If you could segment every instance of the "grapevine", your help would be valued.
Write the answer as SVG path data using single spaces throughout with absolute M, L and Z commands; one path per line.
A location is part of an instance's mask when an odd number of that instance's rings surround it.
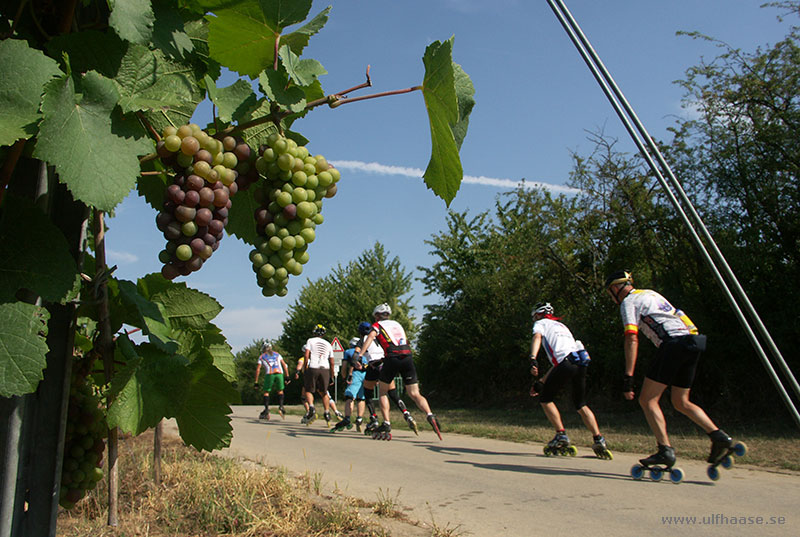
M 159 259 L 164 265 L 161 272 L 164 277 L 171 280 L 180 275 L 185 276 L 200 269 L 218 247 L 224 235 L 224 228 L 228 221 L 228 212 L 231 206 L 231 198 L 240 188 L 247 189 L 257 176 L 251 160 L 255 155 L 247 144 L 229 135 L 220 140 L 209 135 L 195 124 L 187 124 L 177 128 L 171 126 L 164 129 L 162 138 L 156 143 L 156 151 L 165 167 L 171 168 L 175 173 L 172 183 L 166 187 L 162 209 L 156 217 L 156 224 L 167 240 L 166 246 L 159 254 Z
M 59 500 L 60 505 L 66 509 L 70 509 L 91 489 L 103 478 L 103 455 L 107 428 L 104 414 L 100 407 L 101 399 L 96 389 L 86 376 L 73 374 L 70 390 Z
M 259 204 L 254 215 L 256 221 L 258 236 L 250 256 L 258 284 L 264 296 L 284 296 L 288 293 L 287 286 L 290 275 L 300 275 L 309 259 L 308 245 L 316 239 L 315 227 L 324 221 L 321 213 L 323 199 L 332 197 L 336 194 L 340 173 L 320 155 L 311 156 L 306 146 L 298 146 L 295 141 L 278 134 L 272 134 L 261 148 L 254 166 L 266 179 L 254 193 L 254 198 Z

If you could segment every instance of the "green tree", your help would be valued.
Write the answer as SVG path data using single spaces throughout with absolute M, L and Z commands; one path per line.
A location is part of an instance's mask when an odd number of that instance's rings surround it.
M 404 327 L 410 340 L 414 337 L 416 329 L 410 317 L 411 309 L 407 295 L 411 289 L 412 276 L 402 265 L 398 257 L 391 258 L 381 243 L 377 241 L 372 249 L 364 251 L 361 255 L 344 266 L 340 264 L 335 267 L 330 275 L 307 283 L 301 290 L 297 299 L 287 310 L 287 316 L 279 342 L 283 348 L 299 354 L 315 325 L 320 324 L 326 327 L 328 338 L 337 336 L 345 347 L 349 339 L 358 335 L 357 327 L 360 322 L 367 321 L 372 322 L 372 310 L 380 303 L 388 303 L 392 309 L 392 317 Z

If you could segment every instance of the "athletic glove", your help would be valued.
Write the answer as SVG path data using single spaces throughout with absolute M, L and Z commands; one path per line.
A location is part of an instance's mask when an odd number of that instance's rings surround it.
M 634 385 L 633 376 L 629 375 L 623 375 L 622 388 L 623 393 L 634 392 Z
M 254 384 L 254 388 L 256 388 L 256 389 L 260 387 L 259 383 L 257 382 L 259 381 L 255 381 Z

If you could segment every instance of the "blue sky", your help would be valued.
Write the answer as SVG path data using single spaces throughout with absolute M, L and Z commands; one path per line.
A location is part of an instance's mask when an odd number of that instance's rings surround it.
M 319 60 L 329 72 L 320 79 L 329 94 L 360 84 L 369 64 L 373 87 L 356 95 L 406 88 L 420 83 L 425 73 L 421 59 L 427 44 L 455 36 L 454 59 L 470 75 L 476 90 L 476 103 L 461 151 L 465 180 L 450 208 L 475 214 L 492 208 L 498 194 L 513 189 L 521 178 L 562 192 L 571 167 L 570 152 L 587 153 L 591 148 L 586 132 L 600 129 L 619 138 L 618 149 L 633 152 L 635 147 L 545 0 L 407 0 L 337 0 L 325 28 L 312 39 L 303 56 Z M 423 185 L 421 175 L 431 154 L 428 122 L 421 92 L 349 104 L 335 109 L 320 107 L 292 127 L 310 140 L 308 149 L 336 164 L 342 174 L 337 197 L 324 201 L 325 222 L 317 228 L 317 238 L 309 248 L 310 260 L 301 276 L 290 278 L 288 297 L 263 298 L 248 259 L 250 247 L 228 235 L 201 270 L 179 280 L 216 298 L 225 308 L 216 320 L 236 352 L 255 339 L 279 337 L 286 310 L 308 279 L 316 280 L 380 242 L 418 277 L 416 267 L 434 262 L 424 241 L 445 227 L 447 206 Z M 669 2 L 618 0 L 567 0 L 567 5 L 652 136 L 666 140 L 676 117 L 688 114 L 681 106 L 682 90 L 674 82 L 703 57 L 710 60 L 720 52 L 711 43 L 676 35 L 676 31 L 699 31 L 748 52 L 782 39 L 789 26 L 776 20 L 777 10 L 758 8 L 763 0 L 673 0 Z M 108 262 L 118 265 L 117 277 L 132 280 L 161 268 L 157 256 L 165 241 L 154 225 L 155 212 L 133 193 L 117 209 L 107 236 Z M 423 296 L 423 286 L 415 281 L 412 302 L 417 319 L 436 298 Z M 202 104 L 194 117 L 198 124 L 209 122 L 211 106 Z M 331 3 L 313 2 L 312 16 Z M 219 85 L 228 85 L 235 79 L 229 75 Z

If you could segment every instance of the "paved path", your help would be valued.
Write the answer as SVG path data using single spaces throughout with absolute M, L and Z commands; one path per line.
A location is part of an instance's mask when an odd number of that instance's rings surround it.
M 544 457 L 541 444 L 522 444 L 450 434 L 440 441 L 426 424 L 418 437 L 398 422 L 392 442 L 374 441 L 352 430 L 331 435 L 321 419 L 310 426 L 300 425 L 298 416 L 287 416 L 285 421 L 258 422 L 259 406 L 235 406 L 233 417 L 234 437 L 228 454 L 287 468 L 291 473 L 321 475 L 324 489 L 330 491 L 337 487 L 347 494 L 375 502 L 380 491 L 393 497 L 400 490 L 398 502 L 411 508 L 410 517 L 424 522 L 433 519 L 440 527 L 460 525 L 460 535 L 513 537 L 547 535 L 594 536 L 639 536 L 665 532 L 680 535 L 715 535 L 800 536 L 800 475 L 770 472 L 740 464 L 729 470 L 722 470 L 721 480 L 712 483 L 706 476 L 706 464 L 699 461 L 678 461 L 687 476 L 679 486 L 668 481 L 632 480 L 628 471 L 641 455 L 616 453 L 613 462 L 596 459 L 588 448 L 579 448 L 578 457 Z

